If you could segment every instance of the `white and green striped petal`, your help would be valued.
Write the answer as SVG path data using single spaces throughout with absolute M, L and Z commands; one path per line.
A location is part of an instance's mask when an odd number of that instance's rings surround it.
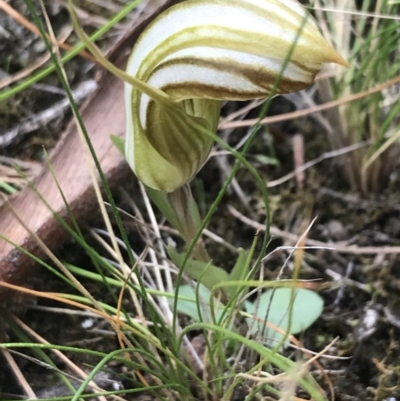
M 311 85 L 324 63 L 333 62 L 346 65 L 345 61 L 337 54 L 321 35 L 314 21 L 296 0 L 187 0 L 167 10 L 149 25 L 140 37 L 133 50 L 127 66 L 127 74 L 163 92 L 175 103 L 170 107 L 133 88 L 129 83 L 125 84 L 125 97 L 127 120 L 126 145 L 126 159 L 141 181 L 152 188 L 170 192 L 190 181 L 207 158 L 212 146 L 212 140 L 207 136 L 194 123 L 215 132 L 222 100 L 245 100 L 266 97 L 280 76 L 277 93 L 285 93 L 299 90 Z M 290 58 L 283 73 L 282 68 L 290 53 Z

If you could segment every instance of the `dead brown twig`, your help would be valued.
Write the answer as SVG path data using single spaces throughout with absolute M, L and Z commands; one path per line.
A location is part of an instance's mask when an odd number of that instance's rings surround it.
M 24 17 L 8 4 L 4 0 L 0 0 L 0 9 L 1 9 L 13 18 L 23 26 L 32 32 L 42 38 L 42 36 L 38 28 Z M 56 43 L 52 43 L 65 50 L 72 50 L 73 46 L 67 44 L 62 41 L 57 40 Z M 90 54 L 85 51 L 81 51 L 79 54 L 83 57 L 95 63 L 97 63 L 96 59 Z M 47 39 L 52 42 L 52 41 L 49 35 L 46 35 Z
M 343 98 L 312 107 L 306 109 L 265 118 L 260 121 L 259 119 L 250 119 L 242 121 L 229 121 L 222 120 L 219 125 L 219 129 L 235 128 L 239 127 L 252 126 L 259 123 L 262 124 L 268 124 L 291 120 L 307 116 L 312 114 L 330 109 L 368 96 L 379 92 L 400 82 L 400 75 L 370 89 L 344 97 Z
M 306 241 L 306 245 L 314 247 L 325 248 L 339 253 L 356 254 L 396 254 L 400 253 L 400 246 L 364 247 L 359 247 L 355 245 L 348 245 L 341 243 L 327 243 L 307 238 Z M 230 205 L 228 205 L 229 212 L 236 218 L 257 230 L 266 231 L 265 225 L 259 223 L 246 217 L 236 209 Z M 298 242 L 298 235 L 281 230 L 275 227 L 270 227 L 270 235 L 286 239 L 294 243 Z

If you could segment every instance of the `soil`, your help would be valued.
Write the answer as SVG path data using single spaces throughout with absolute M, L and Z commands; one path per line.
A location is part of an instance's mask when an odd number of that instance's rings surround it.
M 301 336 L 305 347 L 318 352 L 336 339 L 335 344 L 328 349 L 329 358 L 321 358 L 320 362 L 332 381 L 336 400 L 394 401 L 400 398 L 400 255 L 396 253 L 372 253 L 340 252 L 324 249 L 307 249 L 301 260 L 301 279 L 318 279 L 325 306 L 323 314 L 317 322 Z M 400 246 L 400 163 L 382 183 L 380 192 L 361 195 L 351 191 L 336 158 L 323 161 L 307 170 L 301 185 L 294 178 L 270 189 L 272 225 L 285 231 L 300 236 L 312 219 L 316 217 L 307 237 L 329 244 L 341 244 L 374 247 Z M 249 151 L 248 159 L 252 161 L 266 181 L 271 182 L 294 170 L 292 138 L 299 133 L 305 142 L 304 160 L 309 161 L 331 150 L 322 130 L 312 118 L 276 124 L 261 130 Z M 100 322 L 80 316 L 50 313 L 37 308 L 60 305 L 45 300 L 21 298 L 11 310 L 50 343 L 83 347 L 107 353 L 118 348 L 117 340 L 108 327 L 103 327 Z M 233 217 L 226 205 L 231 205 L 247 217 L 248 212 L 233 191 L 229 190 L 213 218 L 209 228 L 236 247 L 250 248 L 256 229 Z M 59 95 L 46 93 L 46 102 L 41 101 L 42 91 L 34 88 L 12 99 L 1 109 L 0 130 L 6 130 L 21 122 L 27 114 L 35 113 L 60 100 Z M 63 115 L 51 124 L 34 131 L 3 148 L 0 153 L 30 160 L 41 160 L 41 144 L 49 138 L 54 143 L 68 120 L 68 115 Z M 64 387 L 60 385 L 54 372 L 37 365 L 34 361 L 14 355 L 19 367 L 39 398 L 52 398 L 66 394 Z M 224 177 L 216 160 L 212 158 L 201 171 L 193 184 L 194 194 L 205 208 L 215 199 Z M 253 220 L 262 224 L 265 210 L 261 207 L 260 192 L 247 170 L 240 169 L 237 179 L 253 211 Z M 0 400 L 23 399 L 23 394 L 4 358 L 0 358 Z M 113 364 L 95 380 L 104 388 L 127 388 L 130 384 L 129 375 L 121 366 Z M 57 255 L 66 262 L 94 269 L 87 257 L 74 241 L 68 241 Z M 35 288 L 49 291 L 70 292 L 70 288 L 48 271 L 41 270 L 39 275 L 31 281 Z M 229 270 L 232 266 L 233 254 L 213 242 L 205 241 L 215 264 Z M 287 252 L 282 250 L 273 253 L 263 266 L 265 279 L 275 279 L 287 256 Z M 283 113 L 294 107 L 290 100 L 280 97 L 273 101 L 269 113 Z M 77 365 L 86 370 L 98 362 L 85 355 L 70 354 Z M 282 245 L 294 245 L 286 237 L 273 237 L 268 248 L 269 253 Z M 8 323 L 4 323 L 5 337 L 2 341 L 20 341 Z M 27 56 L 22 52 L 15 56 L 12 69 L 23 68 Z M 237 129 L 229 137 L 230 144 L 235 145 L 246 132 Z M 84 282 L 90 291 L 104 301 L 104 292 L 89 282 Z M 149 394 L 136 395 L 131 393 L 126 399 L 153 400 Z M 121 208 L 128 207 L 122 190 L 116 193 Z M 316 371 L 315 378 L 328 393 L 325 378 Z M 238 401 L 244 400 L 247 391 L 239 389 L 233 398 Z M 225 115 L 244 105 L 237 103 L 225 107 Z M 131 227 L 128 232 L 132 239 L 137 238 L 137 232 Z M 57 360 L 57 367 L 62 370 L 66 368 L 63 361 Z M 54 76 L 45 84 L 58 86 Z M 75 78 L 77 83 L 87 78 L 77 73 Z M 55 18 L 64 19 L 62 12 L 55 13 Z M 136 184 L 127 189 L 133 194 Z M 284 277 L 292 276 L 289 268 Z M 10 47 L 7 54 L 14 54 Z

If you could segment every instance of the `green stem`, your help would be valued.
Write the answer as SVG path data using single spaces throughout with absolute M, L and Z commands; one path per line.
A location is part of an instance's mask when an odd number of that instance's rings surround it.
M 189 184 L 187 184 L 168 194 L 167 193 L 167 198 L 174 212 L 176 220 L 178 221 L 177 228 L 188 246 L 190 245 L 196 236 L 201 225 L 201 220 L 198 208 L 191 191 Z M 206 263 L 211 261 L 201 237 L 196 242 L 193 248 L 192 253 L 195 258 Z
M 208 253 L 202 238 L 199 238 L 194 247 L 192 253 L 195 259 L 208 263 L 212 260 L 211 259 Z

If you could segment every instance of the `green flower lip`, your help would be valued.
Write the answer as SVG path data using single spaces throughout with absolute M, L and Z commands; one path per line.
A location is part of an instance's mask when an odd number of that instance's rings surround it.
M 347 62 L 335 51 L 321 35 L 315 22 L 307 13 L 303 6 L 295 0 L 195 0 L 189 0 L 172 7 L 159 16 L 146 28 L 133 48 L 126 72 L 136 80 L 125 84 L 125 103 L 127 120 L 125 156 L 130 166 L 145 185 L 158 190 L 171 192 L 189 182 L 205 162 L 213 145 L 211 137 L 205 134 L 203 130 L 216 131 L 222 100 L 249 100 L 268 96 L 278 77 L 280 78 L 276 93 L 286 93 L 300 90 L 312 84 L 316 75 L 325 63 L 332 62 L 347 66 Z M 281 70 L 290 53 L 286 68 Z

